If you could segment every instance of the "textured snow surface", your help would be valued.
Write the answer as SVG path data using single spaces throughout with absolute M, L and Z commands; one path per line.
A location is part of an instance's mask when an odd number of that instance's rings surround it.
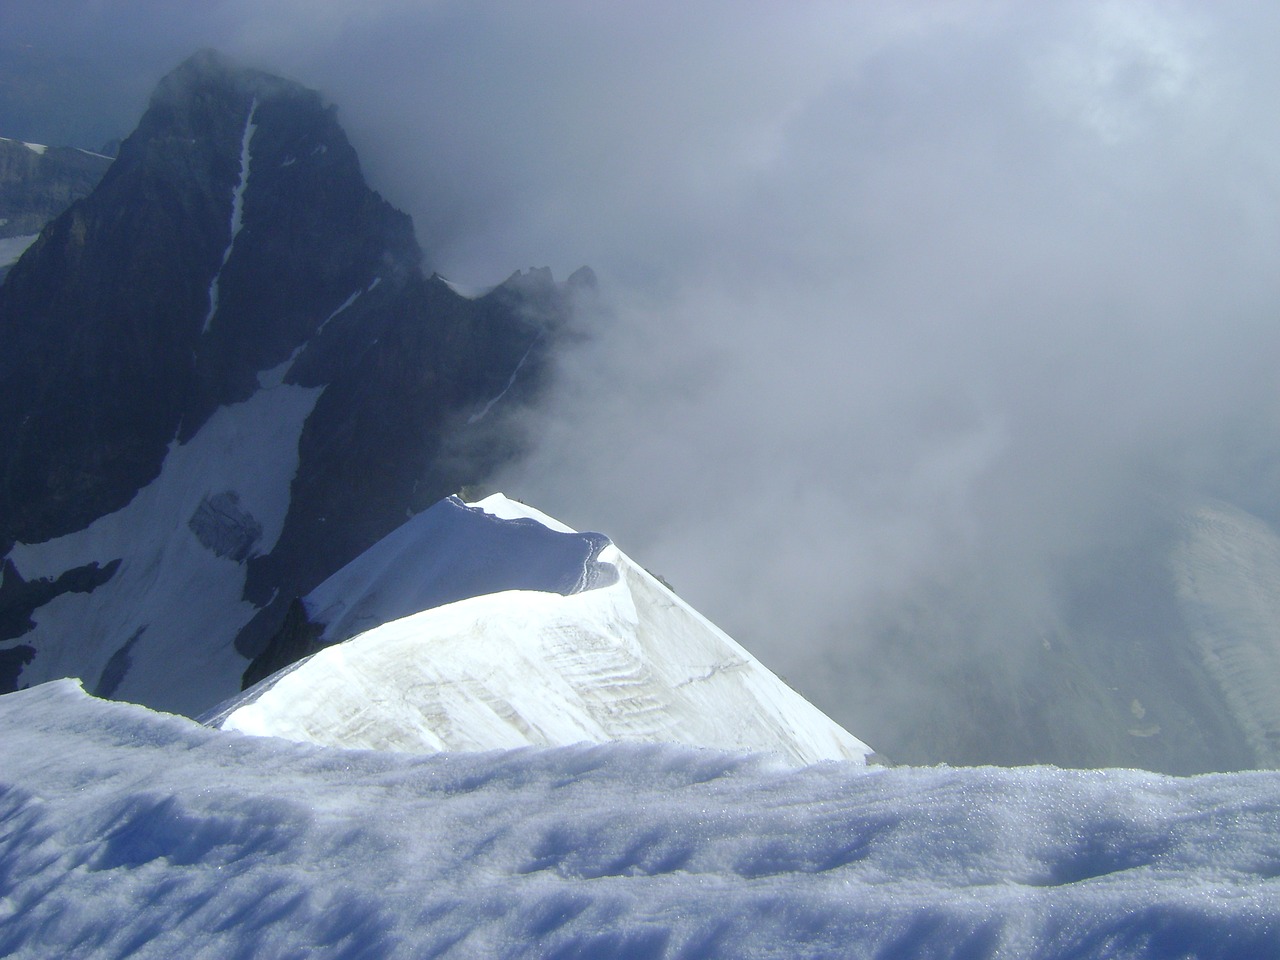
M 0 697 L 0 955 L 20 957 L 361 958 L 970 958 L 1264 958 L 1280 954 L 1280 773 L 1248 773 L 1180 779 L 1124 770 L 869 768 L 836 762 L 792 770 L 763 758 L 673 746 L 618 744 L 427 756 L 347 751 L 211 730 L 184 719 L 88 697 L 67 680 Z
M 354 635 L 363 624 L 380 624 L 262 682 L 258 687 L 215 712 L 212 722 L 227 729 L 337 746 L 406 750 L 477 750 L 620 740 L 680 743 L 726 749 L 774 752 L 796 764 L 826 759 L 863 760 L 871 749 L 824 715 L 599 534 L 577 533 L 497 494 L 473 507 L 450 497 L 410 521 L 315 590 L 305 601 L 312 619 L 325 624 L 330 640 Z

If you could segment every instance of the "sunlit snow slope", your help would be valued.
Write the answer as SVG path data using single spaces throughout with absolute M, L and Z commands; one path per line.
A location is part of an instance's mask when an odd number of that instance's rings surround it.
M 599 534 L 583 534 L 497 494 L 475 506 L 450 498 L 411 521 L 327 581 L 305 600 L 308 611 L 330 642 L 352 636 L 361 625 L 381 624 L 275 675 L 216 713 L 213 723 L 226 729 L 340 746 L 408 750 L 478 750 L 620 740 L 673 742 L 735 750 L 771 751 L 799 764 L 825 759 L 864 760 L 871 750 L 798 695 L 742 648 Z
M 840 762 L 795 769 L 762 758 L 668 745 L 618 744 L 423 756 L 341 750 L 207 729 L 185 719 L 88 697 L 67 680 L 0 697 L 0 955 L 22 958 L 531 958 L 666 958 L 672 960 L 839 958 L 1254 960 L 1280 955 L 1280 774 L 1270 772 L 1174 778 L 1127 770 L 872 768 Z

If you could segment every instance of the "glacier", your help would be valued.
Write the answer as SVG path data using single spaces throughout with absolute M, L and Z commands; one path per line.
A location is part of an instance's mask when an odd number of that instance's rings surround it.
M 0 697 L 0 955 L 22 958 L 278 958 L 812 958 L 1209 958 L 1251 960 L 1280 954 L 1280 773 L 1256 772 L 1179 778 L 1130 770 L 1071 771 L 1054 768 L 878 768 L 835 761 L 797 768 L 768 756 L 671 745 L 625 743 L 423 755 L 342 749 L 211 729 L 181 717 L 90 697 L 65 679 Z
M 1204 504 L 1185 519 L 1183 538 L 1173 552 L 1170 565 L 1177 587 L 1178 603 L 1203 670 L 1218 685 L 1223 701 L 1246 736 L 1260 767 L 1280 767 L 1280 647 L 1276 625 L 1280 622 L 1280 541 L 1268 522 L 1216 499 Z

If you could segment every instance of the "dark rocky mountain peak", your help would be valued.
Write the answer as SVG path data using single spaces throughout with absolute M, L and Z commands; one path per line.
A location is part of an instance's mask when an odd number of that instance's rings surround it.
M 158 473 L 167 445 L 177 435 L 189 440 L 218 405 L 245 399 L 254 389 L 256 372 L 287 359 L 351 294 L 379 277 L 401 281 L 416 270 L 420 255 L 409 221 L 365 185 L 356 156 L 330 109 L 312 90 L 256 71 L 237 68 L 206 50 L 187 60 L 161 82 L 146 113 L 96 190 L 52 222 L 0 290 L 0 376 L 6 387 L 0 405 L 0 542 L 57 537 L 122 504 Z
M 0 593 L 0 618 L 34 627 L 22 635 L 22 680 L 43 679 L 55 659 L 87 678 L 100 674 L 112 656 L 111 689 L 144 702 L 169 702 L 141 672 L 149 651 L 215 643 L 231 657 L 252 658 L 281 625 L 290 604 L 412 514 L 484 475 L 520 449 L 505 412 L 535 398 L 582 277 L 561 285 L 545 269 L 518 273 L 482 297 L 467 298 L 438 278 L 425 276 L 411 221 L 368 186 L 335 112 L 315 91 L 201 50 L 165 77 L 97 188 L 49 223 L 0 287 L 0 557 L 10 553 L 15 589 Z M 166 586 L 131 580 L 140 563 L 174 564 L 176 555 L 235 580 L 234 600 L 216 626 L 163 621 L 197 580 Z M 103 622 L 75 640 L 58 634 L 61 607 L 98 600 L 127 588 L 156 609 Z M 74 596 L 57 586 L 64 571 L 96 564 L 111 575 Z M 212 690 L 172 700 L 176 709 L 197 709 Z

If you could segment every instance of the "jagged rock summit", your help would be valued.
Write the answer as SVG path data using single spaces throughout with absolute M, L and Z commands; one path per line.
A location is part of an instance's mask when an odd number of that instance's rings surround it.
M 161 80 L 146 112 L 97 187 L 46 226 L 0 287 L 0 691 L 66 675 L 84 676 L 90 689 L 178 712 L 197 713 L 234 692 L 244 669 L 283 623 L 291 604 L 416 512 L 488 472 L 519 448 L 506 413 L 536 396 L 576 287 L 538 271 L 517 275 L 482 296 L 463 296 L 441 277 L 426 274 L 411 222 L 369 187 L 335 113 L 313 90 L 203 51 Z
M 7 389 L 0 408 L 5 464 L 0 491 L 0 540 L 40 541 L 66 533 L 125 503 L 157 474 L 171 439 L 189 440 L 220 405 L 245 400 L 257 389 L 257 372 L 275 367 L 316 334 L 326 318 L 351 296 L 384 276 L 405 282 L 421 259 L 409 221 L 365 186 L 353 149 L 318 95 L 286 81 L 234 66 L 207 50 L 186 61 L 160 83 L 144 116 L 97 189 L 50 225 L 0 289 L 0 333 L 6 345 L 0 368 Z
M 600 534 L 577 532 L 532 508 L 497 494 L 471 505 L 450 497 L 411 520 L 322 584 L 301 602 L 300 618 L 317 653 L 271 675 L 206 718 L 215 727 L 333 746 L 414 751 L 481 750 L 621 740 L 680 743 L 738 751 L 765 751 L 801 764 L 825 760 L 865 761 L 872 751 L 801 697 L 748 653 Z

